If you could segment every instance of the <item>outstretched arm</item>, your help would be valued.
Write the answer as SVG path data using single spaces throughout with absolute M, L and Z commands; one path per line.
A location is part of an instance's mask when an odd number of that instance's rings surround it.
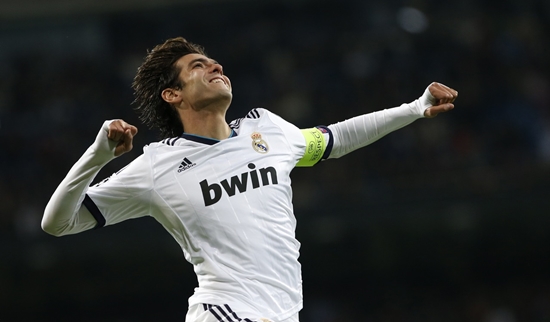
M 442 84 L 434 82 L 427 87 L 423 95 L 418 99 L 410 103 L 397 107 L 362 115 L 334 124 L 328 126 L 333 135 L 333 145 L 329 158 L 338 158 L 355 150 L 365 146 L 374 142 L 391 132 L 403 127 L 422 117 L 431 118 L 436 116 L 440 113 L 449 111 L 454 108 L 454 102 L 458 95 L 457 91 Z
M 97 221 L 86 208 L 81 206 L 89 185 L 103 166 L 113 159 L 131 150 L 133 138 L 137 133 L 137 128 L 121 120 L 105 121 L 95 141 L 75 164 L 53 194 L 45 209 L 41 225 L 44 231 L 55 236 L 78 233 L 95 227 Z

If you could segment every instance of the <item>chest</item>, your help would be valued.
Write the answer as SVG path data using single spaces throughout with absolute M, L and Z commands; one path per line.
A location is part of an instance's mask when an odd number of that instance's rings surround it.
M 296 163 L 296 159 L 282 134 L 274 132 L 254 132 L 248 135 L 240 135 L 211 145 L 201 144 L 171 147 L 170 151 L 157 157 L 157 171 L 154 175 L 155 189 L 169 206 L 181 212 L 208 213 L 231 210 L 238 211 L 254 208 L 275 200 L 286 203 L 291 203 L 290 180 L 290 173 Z

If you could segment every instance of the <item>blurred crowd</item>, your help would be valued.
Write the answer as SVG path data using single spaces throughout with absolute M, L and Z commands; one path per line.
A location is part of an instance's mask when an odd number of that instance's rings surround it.
M 93 140 L 104 119 L 123 118 L 140 128 L 133 151 L 107 165 L 98 180 L 116 171 L 139 154 L 143 145 L 158 139 L 157 133 L 142 126 L 132 110 L 131 80 L 147 51 L 169 37 L 182 36 L 206 47 L 207 54 L 220 62 L 233 84 L 234 96 L 227 121 L 241 117 L 254 107 L 265 107 L 301 127 L 330 124 L 358 115 L 410 102 L 420 96 L 432 80 L 441 82 L 460 91 L 455 110 L 431 120 L 420 120 L 347 157 L 326 161 L 311 169 L 296 169 L 293 174 L 294 198 L 304 270 L 304 322 L 377 321 L 462 321 L 497 322 L 550 321 L 550 239 L 547 233 L 550 225 L 550 3 L 543 0 L 501 1 L 497 7 L 493 2 L 468 0 L 440 3 L 433 1 L 301 1 L 231 1 L 184 5 L 148 11 L 44 19 L 0 24 L 0 144 L 3 148 L 0 160 L 0 321 L 37 320 L 124 321 L 183 320 L 186 303 L 195 281 L 175 243 L 154 222 L 126 223 L 83 235 L 56 239 L 40 231 L 41 212 L 59 182 Z M 114 303 L 114 316 L 111 320 L 105 307 Z

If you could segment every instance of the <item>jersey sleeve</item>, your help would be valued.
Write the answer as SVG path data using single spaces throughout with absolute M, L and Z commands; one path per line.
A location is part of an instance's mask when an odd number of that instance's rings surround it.
M 386 135 L 405 126 L 422 117 L 426 108 L 419 98 L 411 103 L 403 104 L 398 107 L 390 108 L 362 115 L 334 124 L 328 125 L 333 134 L 334 142 L 334 146 L 328 158 L 338 158 L 360 148 L 375 142 Z
M 328 158 L 331 152 L 333 143 L 332 131 L 328 127 L 320 126 L 304 129 L 300 129 L 294 125 L 275 114 L 266 110 L 261 109 L 261 112 L 266 112 L 274 123 L 280 127 L 291 147 L 298 157 L 296 167 L 310 167 L 316 164 L 320 161 Z
M 123 169 L 108 178 L 89 188 L 84 199 L 83 204 L 96 220 L 98 228 L 104 225 L 111 225 L 129 219 L 141 217 L 150 215 L 150 201 L 153 188 L 152 175 L 147 156 L 141 155 Z

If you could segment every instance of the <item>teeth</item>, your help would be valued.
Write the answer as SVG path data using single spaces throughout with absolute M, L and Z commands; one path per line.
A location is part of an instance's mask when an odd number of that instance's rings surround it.
M 220 79 L 216 79 L 211 82 L 218 83 L 225 83 Z

